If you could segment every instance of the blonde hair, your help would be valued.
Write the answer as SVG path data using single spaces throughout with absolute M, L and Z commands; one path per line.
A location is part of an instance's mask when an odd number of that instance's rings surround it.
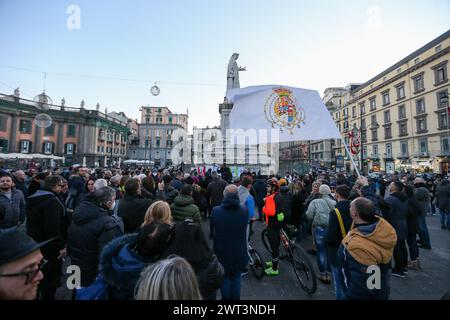
M 143 225 L 149 224 L 153 221 L 160 221 L 164 223 L 172 223 L 172 219 L 171 210 L 169 205 L 167 202 L 159 200 L 150 205 L 145 215 Z
M 141 275 L 137 283 L 135 291 L 135 300 L 202 300 L 196 276 L 190 264 L 184 258 L 174 255 L 167 258 L 145 268 Z

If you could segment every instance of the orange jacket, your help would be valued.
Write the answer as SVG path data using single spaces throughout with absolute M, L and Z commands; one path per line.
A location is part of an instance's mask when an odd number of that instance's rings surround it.
M 269 216 L 274 216 L 276 212 L 275 197 L 277 194 L 277 192 L 265 198 L 265 205 L 262 210 L 266 217 L 266 224 L 268 225 Z

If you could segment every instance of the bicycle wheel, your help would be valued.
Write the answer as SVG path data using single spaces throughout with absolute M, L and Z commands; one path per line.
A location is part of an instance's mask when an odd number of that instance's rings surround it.
M 264 266 L 265 268 L 264 262 L 258 252 L 254 249 L 250 249 L 249 251 L 251 262 L 250 260 L 250 264 L 251 270 L 253 274 L 257 279 L 261 279 L 264 275 Z
M 270 245 L 269 240 L 267 236 L 267 228 L 263 230 L 261 234 L 262 241 L 264 245 L 264 246 L 269 253 L 272 254 L 272 251 Z
M 302 248 L 298 244 L 294 244 L 290 246 L 290 253 L 292 256 L 292 265 L 297 278 L 301 286 L 305 291 L 306 293 L 311 294 L 315 293 L 317 288 L 317 281 L 315 272 L 306 254 Z

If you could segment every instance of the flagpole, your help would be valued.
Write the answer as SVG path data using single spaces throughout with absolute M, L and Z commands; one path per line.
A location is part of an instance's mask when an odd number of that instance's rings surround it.
M 354 167 L 357 173 L 358 177 L 360 177 L 361 176 L 357 166 L 356 165 L 356 164 L 352 156 L 352 154 L 351 154 L 345 141 L 346 140 L 341 138 L 342 141 L 347 152 Z

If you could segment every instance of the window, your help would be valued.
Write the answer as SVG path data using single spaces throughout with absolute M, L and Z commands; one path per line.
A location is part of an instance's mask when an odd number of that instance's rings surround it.
M 363 158 L 366 158 L 367 156 L 367 147 L 365 146 L 363 146 Z
M 419 114 L 425 113 L 425 102 L 424 98 L 422 98 L 417 100 L 416 101 L 416 113 Z
M 158 108 L 158 113 L 161 113 L 162 109 L 160 108 Z
M 48 155 L 53 153 L 54 148 L 54 144 L 51 142 L 44 142 L 43 145 L 43 153 Z
M 54 123 L 52 123 L 51 126 L 50 126 L 46 128 L 45 127 L 44 134 L 46 136 L 54 136 Z
M 344 121 L 344 131 L 346 128 L 347 130 L 349 126 L 348 121 Z
M 31 141 L 25 140 L 21 140 L 20 143 L 20 152 L 23 153 L 30 153 L 31 151 L 32 144 Z
M 405 121 L 404 123 L 400 123 L 399 126 L 399 135 L 402 136 L 406 136 L 408 134 L 407 131 L 407 124 Z
M 441 44 L 435 47 L 435 52 L 438 52 L 442 50 L 442 45 Z
M 383 106 L 385 106 L 389 104 L 390 104 L 390 102 L 389 91 L 387 90 L 382 93 L 382 96 Z
M 373 145 L 372 147 L 373 155 L 374 157 L 378 157 L 378 145 Z
M 427 130 L 426 122 L 426 118 L 424 117 L 420 118 L 419 118 L 415 121 L 417 121 L 417 133 L 426 132 Z
M 364 117 L 361 121 L 361 128 L 366 129 L 366 120 Z
M 70 125 L 67 125 L 67 137 L 75 137 L 76 135 L 76 126 L 72 124 L 68 124 Z
M 356 116 L 356 106 L 353 106 L 352 109 L 352 117 L 355 118 Z
M 29 120 L 20 120 L 20 124 L 19 131 L 22 133 L 31 133 L 31 121 Z
M 344 119 L 348 117 L 348 109 L 346 108 L 347 109 L 343 109 L 343 113 Z
M 447 61 L 445 61 L 431 68 L 434 70 L 435 78 L 435 85 L 438 85 L 444 83 L 448 81 L 447 72 Z
M 406 117 L 406 110 L 405 105 L 400 105 L 398 111 L 399 109 L 399 119 L 405 119 Z
M 172 117 L 170 117 L 168 118 L 169 124 L 172 124 Z
M 419 147 L 420 155 L 424 156 L 428 153 L 427 138 L 424 138 L 419 140 Z
M 150 118 L 148 117 L 146 117 L 146 123 L 149 123 L 150 122 Z
M 377 125 L 377 122 L 376 115 L 372 115 L 371 118 L 371 124 L 373 125 Z
M 392 130 L 390 125 L 386 127 L 385 128 L 385 139 L 391 139 L 392 137 Z
M 397 87 L 397 100 L 399 100 L 405 98 L 405 92 L 404 85 L 401 85 Z
M 73 155 L 75 152 L 75 144 L 69 143 L 65 145 L 66 152 L 64 152 L 68 155 Z
M 441 149 L 443 154 L 448 155 L 450 152 L 450 137 L 448 136 L 446 136 L 441 138 Z
M 384 112 L 384 123 L 386 124 L 391 122 L 390 115 L 390 111 L 388 110 Z
M 8 117 L 4 115 L 0 115 L 0 131 L 6 131 L 7 129 L 7 123 Z
M 386 143 L 386 158 L 392 158 L 392 144 L 388 143 L 387 145 Z
M 449 98 L 448 94 L 448 90 L 444 90 L 437 93 L 437 102 L 438 108 L 444 108 L 448 107 L 449 103 L 450 102 L 444 103 L 443 101 L 444 97 L 447 97 L 447 99 Z
M 420 92 L 424 90 L 424 82 L 423 78 L 424 72 L 423 72 L 419 74 L 413 77 L 412 77 L 414 84 L 414 93 L 416 93 Z
M 0 139 L 0 152 L 8 152 L 9 148 L 8 147 L 8 140 L 1 138 Z
M 372 141 L 377 141 L 378 139 L 377 132 L 378 130 L 376 129 L 371 130 L 372 132 Z
M 161 143 L 159 138 L 158 140 L 157 138 L 156 143 L 156 147 L 160 147 L 160 143 Z
M 439 129 L 447 129 L 448 125 L 448 117 L 447 112 L 442 112 L 438 114 L 438 121 Z
M 404 157 L 408 157 L 408 142 L 406 141 L 400 141 L 400 146 L 401 156 Z
M 365 109 L 365 105 L 363 102 L 361 105 L 360 103 L 360 107 L 361 115 L 362 115 L 366 113 Z

